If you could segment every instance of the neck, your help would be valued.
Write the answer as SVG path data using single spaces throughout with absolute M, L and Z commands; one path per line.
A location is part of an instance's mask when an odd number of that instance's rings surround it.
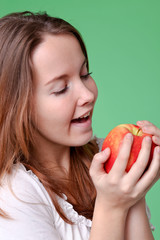
M 31 157 L 30 162 L 32 162 L 34 158 L 34 162 L 38 162 L 44 168 L 51 170 L 53 169 L 55 172 L 55 169 L 63 172 L 63 171 L 67 172 L 69 171 L 70 157 L 70 147 L 56 144 L 50 143 L 45 144 L 43 143 L 38 142 L 36 146 L 32 147 L 31 153 Z

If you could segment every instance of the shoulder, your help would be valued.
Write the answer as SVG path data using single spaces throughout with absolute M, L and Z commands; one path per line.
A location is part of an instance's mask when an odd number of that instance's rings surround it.
M 24 239 L 37 240 L 48 239 L 46 240 L 55 239 L 76 239 L 89 239 L 85 237 L 88 236 L 89 238 L 89 233 L 91 225 L 91 221 L 80 215 L 74 210 L 72 205 L 67 202 L 67 198 L 64 194 L 64 199 L 57 197 L 61 208 L 62 208 L 69 219 L 75 223 L 72 225 L 68 224 L 60 217 L 51 201 L 50 197 L 43 186 L 39 180 L 32 171 L 27 171 L 23 165 L 14 166 L 14 167 L 11 175 L 7 175 L 3 180 L 2 184 L 0 188 L 0 207 L 12 218 L 8 219 L 0 218 L 0 236 L 3 235 L 3 239 L 8 240 L 17 240 Z
M 0 208 L 10 217 L 7 219 L 0 217 L 0 235 L 3 235 L 5 240 L 14 239 L 18 240 L 21 239 L 32 239 L 36 240 L 45 239 L 52 239 L 51 236 L 57 236 L 58 233 L 55 229 L 55 209 L 47 192 L 36 176 L 30 171 L 27 171 L 23 165 L 19 164 L 14 166 L 11 174 L 9 174 L 4 177 L 0 187 Z M 59 239 L 58 237 L 55 239 Z
M 38 203 L 38 201 L 43 203 L 50 204 L 51 202 L 47 192 L 37 177 L 35 176 L 31 170 L 27 171 L 25 167 L 21 164 L 17 164 L 13 166 L 11 174 L 8 174 L 3 178 L 0 189 L 1 196 L 5 195 L 14 199 L 14 198 L 18 198 L 23 201 L 29 202 L 33 202 L 33 201 Z

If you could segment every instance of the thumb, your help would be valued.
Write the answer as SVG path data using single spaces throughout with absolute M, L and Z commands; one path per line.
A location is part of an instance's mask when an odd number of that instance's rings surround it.
M 90 175 L 92 176 L 96 174 L 96 175 L 99 174 L 106 173 L 104 169 L 104 164 L 108 159 L 110 155 L 110 148 L 107 148 L 102 151 L 96 154 L 95 155 L 92 161 L 90 168 Z

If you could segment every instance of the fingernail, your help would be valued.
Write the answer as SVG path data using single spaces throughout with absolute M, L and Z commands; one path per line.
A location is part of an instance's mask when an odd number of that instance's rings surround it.
M 102 151 L 106 154 L 108 154 L 110 152 L 110 148 L 108 147 Z
M 133 137 L 131 133 L 127 133 L 126 136 L 127 139 L 132 139 Z
M 138 126 L 139 125 L 142 125 L 144 123 L 141 121 L 137 121 Z
M 157 153 L 159 153 L 160 155 L 160 147 L 158 145 L 156 148 Z
M 147 131 L 147 127 L 143 127 L 142 130 L 142 131 L 146 132 L 144 131 Z
M 144 141 L 151 142 L 151 138 L 148 136 L 146 136 L 145 139 L 146 140 Z

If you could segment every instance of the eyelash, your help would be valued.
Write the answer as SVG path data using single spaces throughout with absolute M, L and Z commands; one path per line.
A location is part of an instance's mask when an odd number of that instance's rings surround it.
M 85 75 L 81 76 L 81 78 L 87 80 L 88 78 L 92 73 L 93 72 L 90 72 Z
M 68 88 L 67 84 L 65 87 L 66 88 L 64 88 L 61 90 L 53 93 L 56 95 L 56 96 L 62 94 L 66 92 Z M 85 75 L 83 75 L 82 74 L 81 79 L 87 80 L 88 78 L 92 73 L 93 72 L 90 72 Z
M 56 95 L 56 96 L 62 94 L 66 92 L 68 88 L 67 84 L 65 87 L 66 88 L 64 88 L 61 90 L 53 93 Z

